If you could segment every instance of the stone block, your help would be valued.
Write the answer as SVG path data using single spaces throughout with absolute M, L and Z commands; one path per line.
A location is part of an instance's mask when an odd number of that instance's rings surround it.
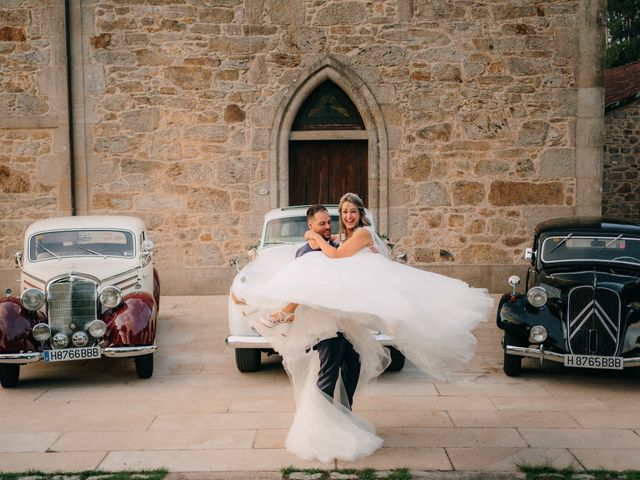
M 438 182 L 427 182 L 429 183 L 422 184 L 418 186 L 418 201 L 421 206 L 443 206 L 451 204 L 448 191 L 444 185 Z
M 372 46 L 366 46 L 360 49 L 351 62 L 354 65 L 377 66 L 395 66 L 404 65 L 407 53 L 405 49 L 399 46 L 393 45 L 374 45 Z
M 517 145 L 542 145 L 545 141 L 549 127 L 548 123 L 543 121 L 535 120 L 533 121 L 527 121 L 523 123 L 518 134 Z
M 205 68 L 199 68 L 184 66 L 172 66 L 164 69 L 165 79 L 177 86 L 185 90 L 200 90 L 210 88 L 212 75 L 210 70 Z
M 561 149 L 553 149 L 545 150 L 541 156 L 538 170 L 538 174 L 543 177 L 571 177 L 576 175 L 576 149 L 563 148 Z
M 239 106 L 234 104 L 230 104 L 225 107 L 224 114 L 224 121 L 227 123 L 232 123 L 243 122 L 246 117 L 246 113 Z
M 122 115 L 122 124 L 123 128 L 137 132 L 152 132 L 158 128 L 160 119 L 160 111 L 156 108 L 148 108 L 150 109 L 133 110 L 124 112 Z
M 563 183 L 558 182 L 540 183 L 507 181 L 498 180 L 491 183 L 489 195 L 489 200 L 492 205 L 499 206 L 530 205 L 562 205 L 564 202 L 564 195 L 565 191 Z
M 330 3 L 317 11 L 316 18 L 316 23 L 322 26 L 345 25 L 354 25 L 363 22 L 366 18 L 366 12 L 364 6 L 361 2 L 353 1 L 343 1 L 335 3 Z
M 584 118 L 578 117 L 576 121 L 576 147 L 579 148 L 590 147 L 600 149 L 602 149 L 604 141 L 603 139 L 604 129 L 604 118 L 602 117 L 592 117 Z
M 471 245 L 462 249 L 460 253 L 460 260 L 462 263 L 479 264 L 505 264 L 513 262 L 509 251 L 491 244 L 480 244 L 478 245 Z
M 210 187 L 193 188 L 189 195 L 187 207 L 190 211 L 209 212 L 229 212 L 231 209 L 231 205 L 229 193 L 227 191 Z
M 519 76 L 538 75 L 545 74 L 552 70 L 550 62 L 546 59 L 532 58 L 515 57 L 507 59 L 505 63 L 509 70 L 514 75 Z
M 30 190 L 30 184 L 25 175 L 14 170 L 5 165 L 0 165 L 0 193 L 24 193 Z
M 404 162 L 403 169 L 403 173 L 405 177 L 415 182 L 427 181 L 431 174 L 432 168 L 432 161 L 430 155 L 426 153 L 420 153 L 422 154 L 417 154 L 410 157 Z
M 305 6 L 302 0 L 265 0 L 265 7 L 266 13 L 272 24 L 281 25 L 300 25 L 304 23 L 305 13 Z
M 544 221 L 556 218 L 572 217 L 576 215 L 576 209 L 572 207 L 558 206 L 525 206 L 522 210 L 523 216 L 526 222 L 527 230 L 532 231 L 540 223 Z
M 290 42 L 295 50 L 301 53 L 317 52 L 321 52 L 325 49 L 326 39 L 325 35 L 322 30 L 304 27 L 299 27 L 297 28 L 292 28 L 290 32 Z
M 441 141 L 445 142 L 450 140 L 452 129 L 451 123 L 440 123 L 438 124 L 433 124 L 427 127 L 421 129 L 417 131 L 417 136 L 422 139 L 426 140 L 428 142 Z
M 213 142 L 217 143 L 226 141 L 228 134 L 228 127 L 219 125 L 197 125 L 186 128 L 184 134 L 185 139 L 193 141 L 209 142 Z
M 92 196 L 90 210 L 108 210 L 131 211 L 133 204 L 131 194 L 124 193 L 94 192 Z
M 452 192 L 453 198 L 453 206 L 466 205 L 477 205 L 483 203 L 485 196 L 485 189 L 484 184 L 478 182 L 468 181 L 460 181 L 454 183 Z
M 198 8 L 198 19 L 200 22 L 207 23 L 221 24 L 228 23 L 232 22 L 234 18 L 234 14 L 233 9 L 229 8 L 225 8 L 207 7 L 201 6 L 203 7 Z

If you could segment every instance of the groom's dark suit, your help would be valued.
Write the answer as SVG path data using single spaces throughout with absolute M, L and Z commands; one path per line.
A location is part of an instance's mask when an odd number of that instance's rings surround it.
M 360 373 L 361 366 L 358 353 L 354 350 L 353 346 L 344 336 L 341 332 L 337 332 L 337 336 L 319 341 L 313 348 L 319 353 L 320 366 L 317 383 L 319 389 L 331 398 L 333 398 L 338 378 L 338 374 L 341 373 L 347 396 L 349 410 L 351 408 Z M 310 252 L 320 252 L 320 250 L 313 250 L 308 243 L 296 251 L 296 258 Z M 330 240 L 329 242 L 332 246 L 337 247 Z

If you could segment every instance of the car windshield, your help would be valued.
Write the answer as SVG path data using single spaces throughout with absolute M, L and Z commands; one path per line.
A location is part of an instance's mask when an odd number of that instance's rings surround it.
M 135 252 L 133 234 L 127 231 L 113 230 L 67 230 L 63 231 L 43 232 L 31 236 L 29 243 L 29 257 L 31 261 L 58 259 L 66 257 L 92 256 L 133 257 Z
M 267 223 L 263 240 L 263 246 L 304 242 L 304 235 L 308 228 L 306 216 L 294 217 L 281 218 L 272 220 Z M 336 235 L 339 227 L 337 216 L 332 215 L 332 233 Z
M 640 266 L 640 239 L 624 237 L 623 235 L 599 236 L 589 236 L 571 233 L 560 235 L 551 235 L 543 240 L 540 259 L 545 263 L 576 262 L 594 262 L 630 264 Z

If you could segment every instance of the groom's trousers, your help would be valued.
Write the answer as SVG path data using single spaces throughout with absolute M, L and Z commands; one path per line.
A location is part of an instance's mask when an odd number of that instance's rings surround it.
M 337 382 L 339 373 L 341 373 L 345 388 L 350 409 L 353 403 L 353 398 L 357 385 L 360 373 L 361 366 L 358 353 L 354 349 L 352 344 L 346 339 L 342 333 L 338 332 L 337 336 L 332 338 L 326 339 L 319 342 L 314 346 L 314 350 L 318 350 L 320 365 L 317 382 L 318 388 L 333 399 L 335 389 Z

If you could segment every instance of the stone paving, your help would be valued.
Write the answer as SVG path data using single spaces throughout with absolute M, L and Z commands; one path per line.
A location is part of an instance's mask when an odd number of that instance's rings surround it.
M 480 345 L 472 362 L 454 378 L 443 381 L 430 378 L 408 363 L 402 372 L 385 374 L 356 394 L 355 411 L 372 422 L 386 443 L 376 454 L 358 461 L 330 464 L 302 461 L 284 449 L 284 440 L 294 409 L 289 381 L 276 356 L 263 358 L 265 368 L 249 375 L 237 372 L 233 352 L 226 347 L 226 296 L 193 297 L 162 297 L 155 376 L 148 380 L 139 380 L 129 359 L 104 359 L 84 363 L 40 364 L 23 367 L 18 388 L 0 390 L 0 471 L 55 471 L 168 469 L 177 478 L 216 478 L 226 472 L 235 478 L 276 479 L 282 467 L 316 468 L 324 470 L 373 468 L 380 471 L 401 468 L 427 472 L 517 472 L 517 464 L 549 464 L 558 468 L 572 466 L 576 469 L 640 469 L 640 371 L 598 372 L 565 369 L 554 364 L 541 367 L 528 358 L 522 378 L 508 378 L 502 372 L 501 332 L 494 326 L 493 315 L 476 332 Z

